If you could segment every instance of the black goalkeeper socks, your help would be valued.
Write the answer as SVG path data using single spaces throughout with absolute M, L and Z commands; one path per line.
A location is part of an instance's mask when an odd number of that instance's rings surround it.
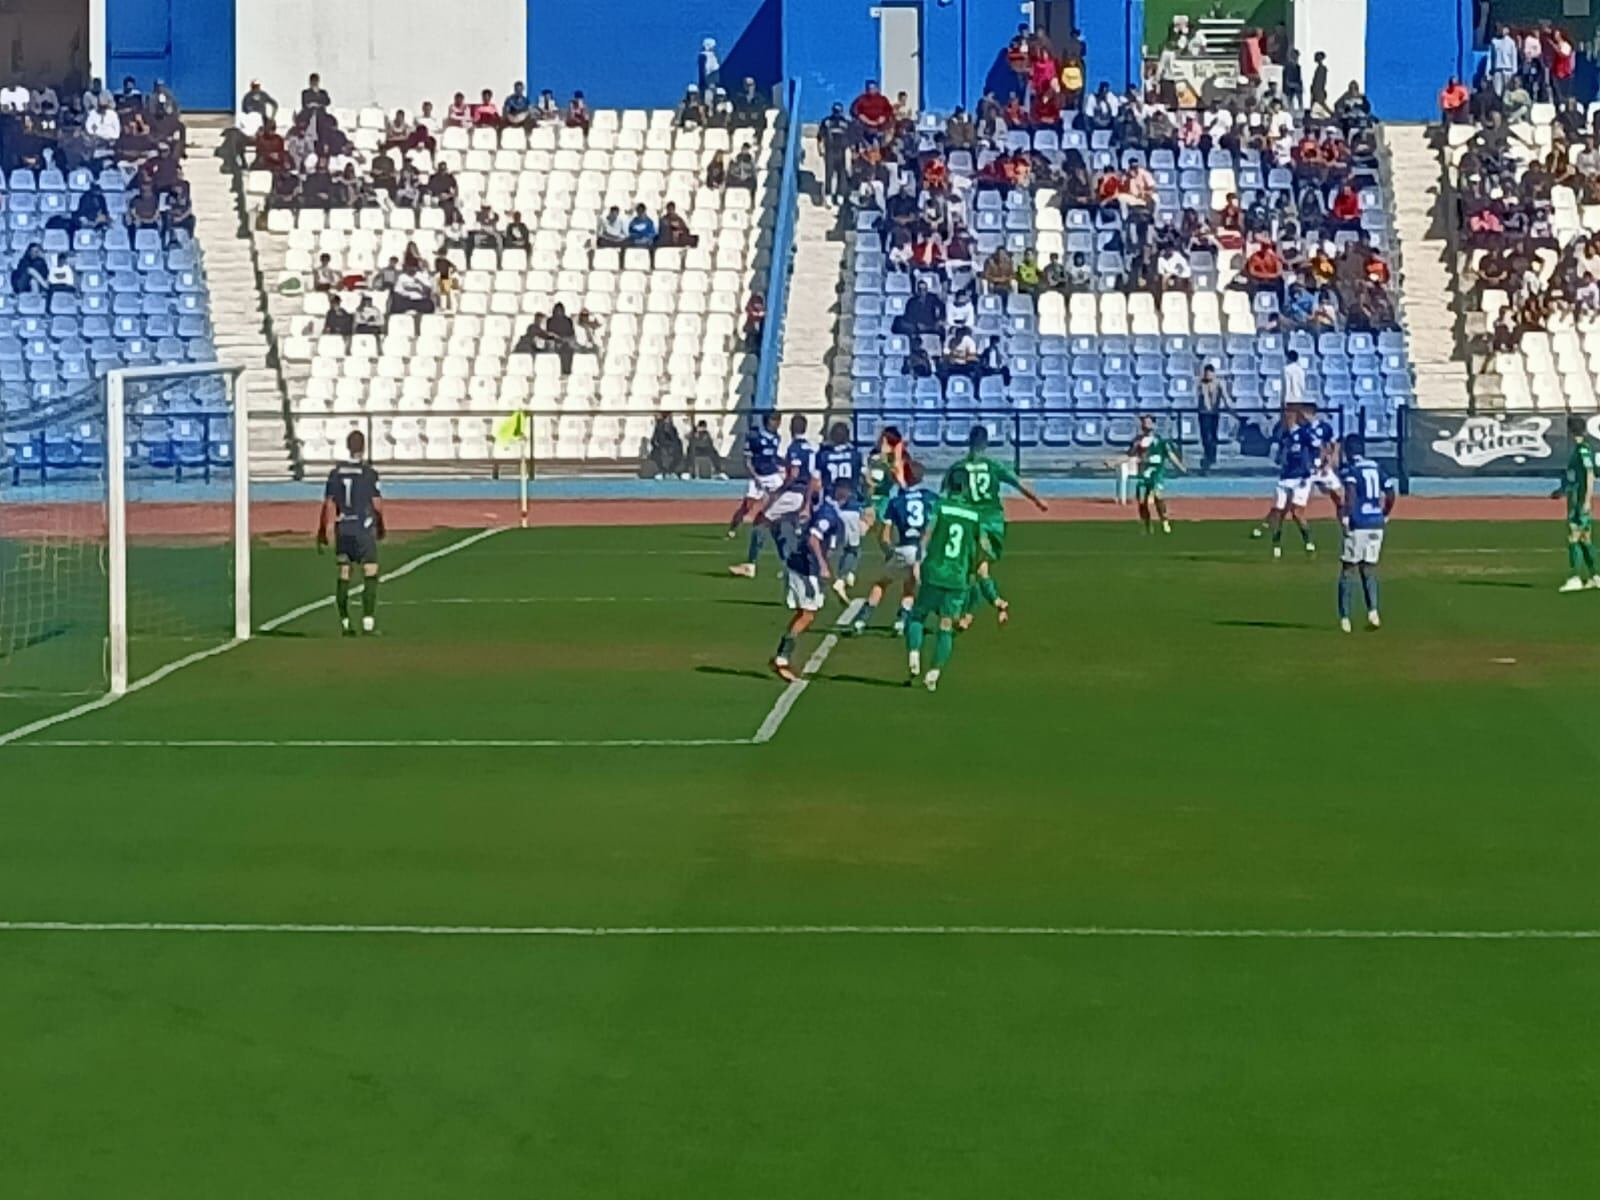
M 336 585 L 336 606 L 341 620 L 348 621 L 349 615 L 349 603 L 350 581 L 345 578 L 338 578 Z
M 362 610 L 364 618 L 371 619 L 375 617 L 378 601 L 379 578 L 375 575 L 365 578 L 362 596 Z

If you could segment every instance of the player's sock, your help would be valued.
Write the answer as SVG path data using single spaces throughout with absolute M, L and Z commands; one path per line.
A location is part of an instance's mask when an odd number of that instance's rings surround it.
M 875 610 L 875 605 L 869 602 L 864 602 L 858 611 L 854 621 L 855 627 L 862 628 L 869 625 Z
M 763 526 L 758 523 L 752 526 L 747 551 L 747 562 L 753 565 L 759 561 L 761 551 L 763 532 Z
M 336 585 L 336 605 L 341 621 L 348 623 L 349 617 L 349 602 L 350 580 L 343 578 L 338 578 Z
M 371 625 L 366 623 L 375 621 L 375 617 L 378 603 L 379 577 L 375 575 L 365 578 L 362 595 L 362 607 L 364 626 L 370 630 Z
M 934 670 L 941 670 L 947 663 L 953 650 L 954 642 L 954 630 L 941 627 L 937 634 L 932 663 Z
M 845 546 L 840 553 L 838 574 L 842 577 L 853 577 L 861 555 L 861 550 L 859 546 Z
M 1363 592 L 1368 612 L 1375 613 L 1379 611 L 1379 582 L 1375 569 L 1364 563 L 1360 568 Z
M 998 586 L 992 575 L 979 576 L 977 587 L 978 594 L 992 606 L 998 606 L 1000 598 Z
M 1592 576 L 1596 573 L 1596 561 L 1592 543 L 1587 542 L 1578 543 L 1587 573 Z
M 1307 523 L 1301 520 L 1297 520 L 1296 522 L 1303 544 L 1310 545 L 1313 541 L 1310 529 Z
M 775 657 L 778 661 L 788 662 L 796 644 L 796 637 L 792 634 L 786 632 L 780 639 Z
M 905 630 L 906 643 L 909 651 L 914 654 L 920 653 L 925 637 L 925 628 L 921 621 L 912 620 L 907 623 Z
M 1352 572 L 1347 569 L 1341 569 L 1338 579 L 1338 614 L 1341 620 L 1349 619 L 1350 601 L 1353 590 L 1354 581 Z

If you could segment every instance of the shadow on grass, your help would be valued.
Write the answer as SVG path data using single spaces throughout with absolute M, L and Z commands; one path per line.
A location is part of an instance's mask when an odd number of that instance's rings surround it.
M 750 598 L 733 598 L 725 597 L 713 599 L 713 603 L 725 605 L 732 605 L 768 608 L 784 608 L 783 601 L 774 599 L 765 600 Z
M 855 685 L 897 689 L 903 689 L 906 685 L 904 679 L 896 680 L 850 674 L 826 674 L 814 677 L 819 681 L 827 683 L 843 683 Z
M 1212 622 L 1216 625 L 1226 627 L 1283 630 L 1298 630 L 1319 628 L 1320 627 L 1307 622 L 1284 621 L 1278 620 L 1222 619 Z
M 269 638 L 304 639 L 316 636 L 306 632 L 292 630 L 285 628 L 277 628 L 272 630 L 258 630 L 255 636 Z
M 1457 581 L 1458 586 L 1466 586 L 1484 588 L 1493 588 L 1527 590 L 1533 590 L 1538 586 L 1534 583 L 1525 581 L 1487 579 L 1463 579 Z
M 701 665 L 694 668 L 696 673 L 727 677 L 736 677 L 757 679 L 765 681 L 775 680 L 775 676 L 772 671 L 752 668 L 738 668 L 713 665 Z

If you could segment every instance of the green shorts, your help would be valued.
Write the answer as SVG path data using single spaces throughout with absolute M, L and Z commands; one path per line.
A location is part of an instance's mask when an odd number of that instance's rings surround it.
M 1165 480 L 1162 476 L 1149 476 L 1141 475 L 1136 478 L 1135 485 L 1135 499 L 1142 500 L 1159 497 L 1164 490 Z
M 984 515 L 980 521 L 980 542 L 984 551 L 984 555 L 989 561 L 998 562 L 1003 556 L 1006 532 L 1006 523 L 1003 514 Z
M 1581 540 L 1590 537 L 1592 525 L 1592 513 L 1579 511 L 1575 512 L 1569 510 L 1567 521 L 1569 528 L 1569 540 Z
M 920 621 L 931 615 L 941 618 L 959 619 L 965 611 L 967 588 L 948 588 L 924 582 L 918 589 L 911 616 L 913 621 Z

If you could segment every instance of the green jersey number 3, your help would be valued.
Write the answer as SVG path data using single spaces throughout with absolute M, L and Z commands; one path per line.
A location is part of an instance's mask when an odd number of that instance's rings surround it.
M 965 528 L 961 525 L 951 525 L 943 555 L 949 559 L 957 559 L 961 557 L 964 540 Z

